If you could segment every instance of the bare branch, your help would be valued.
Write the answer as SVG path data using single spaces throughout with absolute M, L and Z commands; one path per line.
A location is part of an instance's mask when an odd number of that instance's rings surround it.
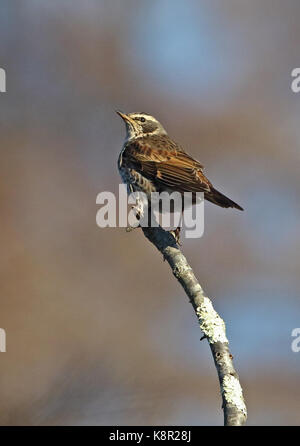
M 190 300 L 198 319 L 200 327 L 204 335 L 201 339 L 206 338 L 210 346 L 218 374 L 223 402 L 224 418 L 224 426 L 236 426 L 245 424 L 247 416 L 247 412 L 238 375 L 234 369 L 233 358 L 229 350 L 229 343 L 226 335 L 225 324 L 213 307 L 211 300 L 205 296 L 201 286 L 195 276 L 192 269 L 176 243 L 174 237 L 168 232 L 159 227 L 141 228 L 148 239 L 162 254 L 164 259 L 168 261 L 174 275 L 182 286 Z

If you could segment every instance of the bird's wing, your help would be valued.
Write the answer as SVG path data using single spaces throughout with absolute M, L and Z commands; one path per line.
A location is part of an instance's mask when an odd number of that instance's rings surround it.
M 126 149 L 123 154 L 123 160 L 127 166 L 136 170 L 150 180 L 167 188 L 169 187 L 179 192 L 203 192 L 210 191 L 211 184 L 202 172 L 203 166 L 199 162 L 183 151 L 178 149 L 175 143 L 170 144 L 171 140 L 167 140 L 164 147 L 161 140 L 158 147 L 158 144 L 142 138 L 127 145 Z

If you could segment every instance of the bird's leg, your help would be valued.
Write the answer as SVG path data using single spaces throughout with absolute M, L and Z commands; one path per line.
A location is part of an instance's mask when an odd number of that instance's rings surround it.
M 171 233 L 175 240 L 178 245 L 181 246 L 180 237 L 181 227 L 179 226 L 174 230 L 168 231 Z
M 141 199 L 137 198 L 136 201 L 136 203 L 133 207 L 132 205 L 131 212 L 132 210 L 135 214 L 135 218 L 139 221 L 143 218 L 144 214 L 144 207 L 143 202 Z M 130 232 L 136 228 L 141 227 L 142 226 L 139 224 L 135 226 L 129 226 L 126 228 L 126 232 Z
M 180 238 L 181 228 L 180 224 L 181 224 L 183 216 L 183 213 L 184 209 L 182 209 L 180 215 L 180 219 L 176 222 L 178 226 L 177 225 L 176 229 L 169 231 L 172 235 L 174 238 L 176 243 L 180 246 L 181 246 Z
M 137 204 L 132 208 L 135 210 L 136 214 L 136 217 L 139 221 L 144 215 L 144 207 L 143 202 L 139 197 L 137 200 Z

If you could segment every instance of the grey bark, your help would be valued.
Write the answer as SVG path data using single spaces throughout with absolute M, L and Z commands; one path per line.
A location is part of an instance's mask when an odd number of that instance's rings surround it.
M 169 264 L 174 275 L 184 289 L 194 309 L 204 336 L 207 340 L 211 350 L 218 375 L 223 403 L 222 406 L 224 413 L 224 426 L 236 426 L 245 424 L 247 416 L 247 412 L 238 375 L 233 364 L 233 357 L 230 352 L 228 340 L 226 336 L 225 324 L 215 310 L 209 298 L 205 296 L 201 286 L 195 276 L 192 269 L 176 243 L 174 237 L 168 232 L 159 227 L 144 227 L 142 230 L 147 239 L 162 253 L 163 257 Z

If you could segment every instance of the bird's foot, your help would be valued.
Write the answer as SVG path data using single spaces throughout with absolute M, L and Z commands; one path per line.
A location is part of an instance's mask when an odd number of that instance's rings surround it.
M 140 201 L 138 201 L 137 205 L 133 206 L 132 205 L 131 211 L 133 211 L 136 219 L 138 224 L 126 227 L 126 232 L 130 232 L 137 228 L 141 227 L 141 226 L 138 222 L 143 217 L 144 213 L 142 205 L 141 206 Z
M 125 229 L 126 232 L 128 233 L 141 226 L 127 226 Z
M 139 198 L 138 197 L 136 205 L 132 207 L 132 210 L 136 213 L 136 217 L 138 221 L 139 220 L 144 217 L 144 205 L 143 201 Z
M 180 226 L 178 227 L 174 230 L 169 231 L 174 238 L 176 242 L 179 246 L 182 246 L 180 240 L 180 236 L 181 228 Z

